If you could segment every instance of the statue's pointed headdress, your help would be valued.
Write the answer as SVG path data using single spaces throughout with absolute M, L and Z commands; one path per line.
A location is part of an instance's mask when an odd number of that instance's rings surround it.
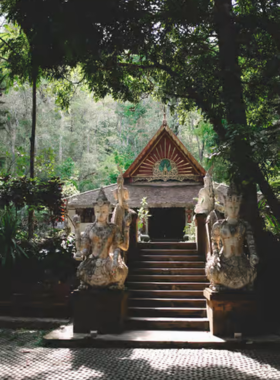
M 242 199 L 242 194 L 241 196 L 237 189 L 234 183 L 232 182 L 229 187 L 227 192 L 226 201 L 227 202 L 233 202 L 240 203 Z
M 106 204 L 106 205 L 110 205 L 110 203 L 107 197 L 106 196 L 106 195 L 103 188 L 101 187 L 95 202 L 93 203 L 94 207 L 95 205 L 102 206 Z

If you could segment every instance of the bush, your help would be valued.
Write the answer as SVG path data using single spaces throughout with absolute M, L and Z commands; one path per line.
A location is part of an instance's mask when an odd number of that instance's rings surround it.
M 0 219 L 0 257 L 3 265 L 4 265 L 11 261 L 15 261 L 17 257 L 21 257 L 23 255 L 27 257 L 27 255 L 20 245 L 17 239 L 18 231 L 18 226 L 19 228 L 18 221 L 16 215 L 11 208 L 6 208 L 3 214 Z
M 37 255 L 36 255 L 41 267 L 43 271 L 43 278 L 42 280 L 50 282 L 64 282 L 75 274 L 75 272 L 77 265 L 76 261 L 74 260 L 75 248 L 75 240 L 72 234 L 66 237 L 67 236 L 63 235 L 52 238 L 45 239 L 38 245 L 39 251 Z

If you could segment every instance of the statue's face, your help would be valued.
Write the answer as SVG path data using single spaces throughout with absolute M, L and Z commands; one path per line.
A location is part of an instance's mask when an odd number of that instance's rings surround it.
M 97 221 L 102 223 L 106 222 L 109 214 L 109 206 L 107 205 L 100 206 L 96 205 L 94 208 L 96 219 Z
M 225 209 L 226 213 L 229 218 L 236 219 L 238 217 L 240 208 L 240 204 L 239 202 L 235 202 L 228 201 L 225 205 Z

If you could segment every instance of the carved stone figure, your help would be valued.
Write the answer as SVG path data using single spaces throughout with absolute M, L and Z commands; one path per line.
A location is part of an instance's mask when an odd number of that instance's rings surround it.
M 110 287 L 123 288 L 128 273 L 128 269 L 120 255 L 120 249 L 127 251 L 129 246 L 129 228 L 131 221 L 131 216 L 129 213 L 124 219 L 124 223 L 123 234 L 117 225 L 112 223 L 108 223 L 108 219 L 110 208 L 110 204 L 102 188 L 101 189 L 94 205 L 94 209 L 96 218 L 95 222 L 87 226 L 84 232 L 81 236 L 81 240 L 77 239 L 77 249 L 76 260 L 83 260 L 79 266 L 77 271 L 77 275 L 81 282 L 79 289 L 85 289 L 89 287 L 105 288 Z M 79 226 L 75 217 L 76 236 L 79 236 Z
M 198 214 L 204 214 L 208 215 L 213 209 L 214 211 L 215 201 L 214 189 L 213 186 L 212 179 L 209 173 L 208 172 L 204 178 L 204 187 L 199 191 L 197 204 L 195 207 L 195 213 Z
M 217 291 L 228 288 L 233 289 L 240 289 L 246 287 L 251 288 L 257 274 L 256 265 L 259 260 L 256 252 L 254 239 L 250 224 L 239 218 L 239 212 L 241 201 L 241 197 L 232 185 L 229 189 L 225 202 L 226 219 L 217 221 L 213 226 L 211 234 L 212 248 L 212 255 L 209 256 L 206 266 L 206 274 L 211 283 L 210 288 Z M 244 252 L 244 245 L 246 239 L 250 256 L 248 258 Z

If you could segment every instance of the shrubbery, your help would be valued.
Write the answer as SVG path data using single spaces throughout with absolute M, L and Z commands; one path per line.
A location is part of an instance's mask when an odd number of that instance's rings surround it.
M 47 285 L 63 282 L 73 279 L 77 265 L 73 258 L 75 250 L 75 243 L 73 235 L 66 236 L 63 230 L 54 229 L 55 221 L 63 221 L 64 206 L 61 181 L 57 178 L 53 178 L 47 181 L 31 180 L 24 177 L 20 178 L 5 177 L 0 179 L 0 277 L 7 282 L 39 283 Z M 34 235 L 33 239 L 28 239 L 28 214 L 29 210 L 34 210 Z

